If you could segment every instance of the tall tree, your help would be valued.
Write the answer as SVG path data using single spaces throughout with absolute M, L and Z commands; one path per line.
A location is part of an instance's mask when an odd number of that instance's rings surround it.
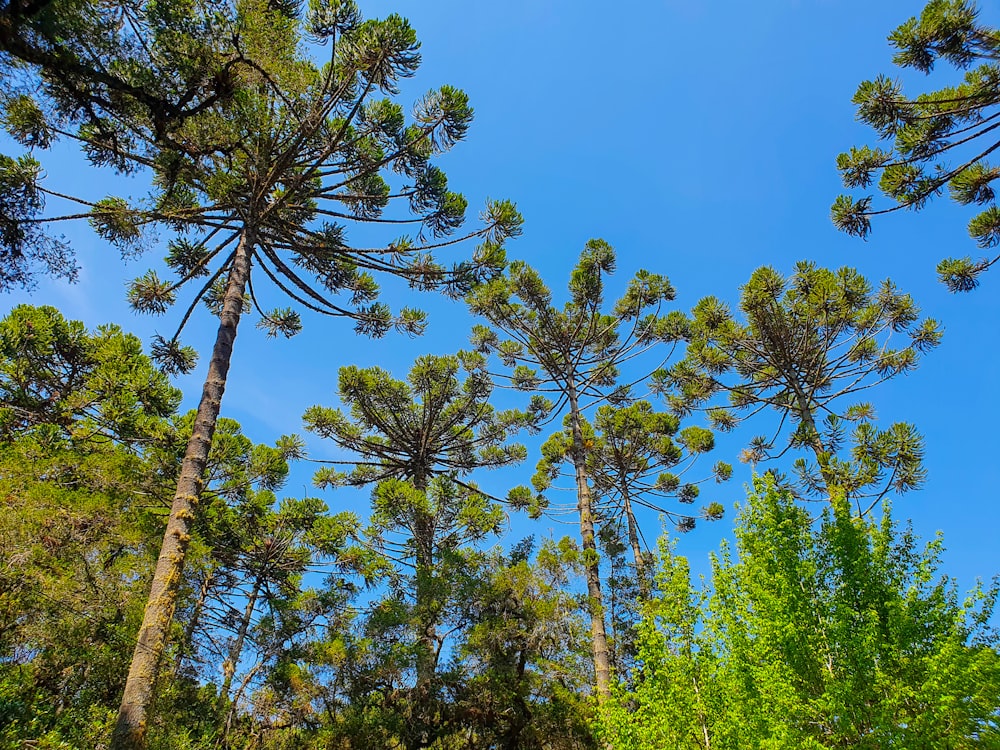
M 507 466 L 525 459 L 525 446 L 507 441 L 516 430 L 533 427 L 545 406 L 536 398 L 535 412 L 497 411 L 488 403 L 493 389 L 491 380 L 474 371 L 461 383 L 458 357 L 424 356 L 415 363 L 405 382 L 396 380 L 380 368 L 341 368 L 338 393 L 350 416 L 339 410 L 313 406 L 305 415 L 306 428 L 328 438 L 357 456 L 349 473 L 328 468 L 317 473 L 316 480 L 320 485 L 374 485 L 372 522 L 364 535 L 367 546 L 377 550 L 387 570 L 398 568 L 391 562 L 396 554 L 413 567 L 413 576 L 391 574 L 396 601 L 413 603 L 401 612 L 415 635 L 415 712 L 406 747 L 428 747 L 441 727 L 434 725 L 433 709 L 437 702 L 437 669 L 445 639 L 440 630 L 442 619 L 455 602 L 454 585 L 473 564 L 467 547 L 498 531 L 504 518 L 500 507 L 465 478 L 476 469 Z M 511 492 L 511 500 L 520 505 L 529 493 L 526 489 Z
M 749 747 L 797 748 L 994 747 L 1000 743 L 995 718 L 1000 705 L 1000 657 L 990 619 L 998 590 L 977 588 L 963 602 L 953 581 L 938 575 L 942 545 L 940 538 L 922 547 L 911 531 L 897 528 L 888 509 L 879 523 L 854 517 L 846 500 L 838 496 L 817 522 L 790 495 L 759 479 L 736 523 L 736 558 L 725 549 L 713 562 L 713 590 L 705 594 L 692 589 L 685 560 L 665 550 L 661 577 L 669 591 L 646 610 L 641 642 L 642 679 L 606 713 L 606 735 L 613 747 L 634 750 L 668 747 L 725 750 Z
M 550 391 L 556 395 L 555 413 L 567 408 L 566 431 L 570 438 L 567 453 L 574 468 L 577 504 L 588 592 L 596 691 L 601 702 L 610 695 L 610 659 L 601 585 L 600 562 L 595 533 L 595 511 L 587 465 L 589 449 L 585 442 L 584 408 L 609 400 L 620 403 L 629 401 L 629 386 L 619 384 L 619 367 L 658 341 L 675 342 L 681 333 L 673 316 L 658 317 L 662 303 L 673 298 L 675 292 L 665 277 L 640 270 L 609 313 L 603 311 L 605 276 L 615 270 L 615 253 L 604 240 L 589 240 L 569 281 L 570 301 L 561 309 L 553 306 L 551 292 L 534 269 L 523 262 L 511 263 L 509 274 L 479 287 L 467 298 L 471 311 L 486 318 L 493 327 L 476 326 L 472 342 L 480 354 L 496 353 L 510 370 L 513 386 L 527 391 Z M 559 461 L 544 457 L 533 480 L 537 490 L 548 488 Z M 498 330 L 511 338 L 501 341 Z M 485 363 L 477 362 L 475 366 L 485 369 Z
M 869 188 L 877 178 L 879 191 L 892 202 L 884 209 L 873 205 L 871 195 L 858 199 L 843 194 L 837 198 L 830 213 L 837 228 L 863 238 L 871 232 L 871 217 L 904 209 L 920 210 L 946 188 L 955 203 L 978 206 L 980 211 L 969 221 L 968 232 L 980 249 L 993 250 L 1000 244 L 1000 209 L 996 204 L 994 183 L 1000 175 L 1000 168 L 987 160 L 1000 145 L 997 131 L 1000 112 L 1000 31 L 979 21 L 979 10 L 973 0 L 929 0 L 919 17 L 911 17 L 888 36 L 895 65 L 930 74 L 938 63 L 945 63 L 956 69 L 966 71 L 963 82 L 916 95 L 905 95 L 899 81 L 884 75 L 862 82 L 853 98 L 859 120 L 871 126 L 881 140 L 889 142 L 889 148 L 854 147 L 838 156 L 837 165 L 846 188 Z M 948 258 L 937 264 L 938 275 L 951 291 L 969 291 L 978 285 L 980 275 L 1000 259 L 1000 255 L 992 254 L 982 258 Z
M 923 482 L 923 441 L 913 424 L 897 423 L 882 431 L 875 426 L 875 409 L 870 403 L 852 401 L 857 393 L 915 369 L 921 355 L 939 344 L 941 333 L 933 319 L 919 320 L 919 310 L 909 295 L 902 294 L 887 280 L 876 291 L 856 270 L 846 267 L 833 271 L 802 261 L 787 279 L 770 267 L 759 268 L 740 292 L 740 319 L 717 297 L 706 297 L 693 308 L 685 359 L 653 375 L 654 388 L 664 394 L 672 409 L 682 414 L 701 407 L 717 429 L 732 429 L 739 421 L 771 407 L 779 416 L 771 434 L 754 438 L 742 457 L 750 463 L 782 457 L 788 450 L 806 450 L 814 460 L 796 459 L 791 485 L 800 497 L 848 495 L 862 516 L 876 506 L 888 492 L 905 492 Z M 847 427 L 852 426 L 850 454 L 843 450 Z M 712 401 L 719 393 L 728 395 L 728 403 Z
M 637 507 L 652 510 L 674 521 L 680 531 L 691 531 L 700 517 L 711 522 L 724 516 L 724 506 L 716 501 L 707 502 L 698 516 L 680 511 L 677 504 L 693 504 L 698 498 L 703 480 L 681 482 L 681 477 L 693 468 L 695 458 L 714 449 L 714 433 L 697 425 L 680 429 L 680 419 L 675 415 L 654 411 L 650 402 L 641 400 L 625 405 L 604 404 L 597 409 L 592 423 L 581 416 L 586 471 L 592 485 L 598 548 L 607 564 L 606 588 L 611 635 L 609 649 L 612 666 L 618 669 L 634 656 L 634 628 L 642 601 L 648 598 L 652 590 L 651 566 L 636 511 Z M 573 437 L 568 418 L 566 429 L 551 436 L 543 446 L 535 483 L 541 488 L 551 485 L 559 478 L 576 478 L 572 457 Z M 720 462 L 713 471 L 717 480 L 728 478 L 732 468 Z M 626 549 L 631 555 L 631 563 L 625 562 Z
M 162 149 L 188 152 L 190 144 L 180 131 L 187 120 L 227 101 L 254 65 L 235 41 L 245 30 L 240 28 L 234 2 L 210 0 L 178 3 L 47 0 L 40 2 L 9 2 L 0 7 L 0 69 L 2 122 L 9 135 L 32 152 L 18 157 L 0 157 L 0 291 L 17 286 L 31 288 L 39 271 L 74 281 L 77 271 L 70 245 L 45 231 L 45 201 L 58 196 L 39 185 L 42 167 L 34 156 L 61 138 L 79 143 L 92 165 L 127 173 L 149 165 Z
M 178 233 L 169 245 L 167 263 L 179 276 L 176 282 L 162 281 L 153 270 L 134 282 L 128 297 L 138 311 L 164 313 L 182 288 L 196 286 L 180 327 L 188 320 L 202 299 L 219 314 L 219 325 L 193 433 L 186 453 L 122 704 L 119 727 L 112 746 L 117 750 L 142 746 L 154 680 L 173 613 L 209 449 L 225 386 L 238 324 L 247 301 L 256 307 L 266 284 L 311 311 L 354 319 L 357 333 L 380 337 L 393 328 L 417 334 L 425 322 L 421 312 L 403 308 L 396 317 L 378 298 L 376 275 L 397 276 L 422 289 L 443 288 L 460 295 L 504 264 L 501 241 L 519 230 L 520 218 L 510 203 L 494 202 L 487 209 L 484 226 L 461 237 L 448 237 L 463 221 L 466 201 L 448 189 L 446 178 L 429 160 L 464 137 L 473 113 L 464 94 L 448 85 L 421 98 L 408 125 L 400 106 L 378 94 L 395 94 L 397 81 L 413 74 L 419 64 L 416 35 L 402 17 L 364 22 L 352 2 L 313 3 L 304 30 L 329 44 L 332 57 L 320 68 L 304 56 L 299 22 L 282 7 L 247 1 L 221 22 L 230 29 L 225 42 L 239 48 L 243 62 L 236 93 L 186 118 L 176 137 L 182 148 L 150 140 L 146 154 L 132 152 L 128 139 L 85 139 L 84 147 L 99 159 L 125 170 L 137 164 L 152 170 L 153 190 L 146 204 L 132 205 L 118 197 L 95 200 L 58 194 L 84 210 L 64 216 L 15 216 L 15 230 L 22 231 L 59 218 L 87 218 L 103 238 L 131 253 L 145 245 L 144 227 L 155 224 Z M 345 222 L 414 227 L 417 237 L 398 237 L 380 247 L 348 245 Z M 195 353 L 180 345 L 176 336 L 154 342 L 154 353 L 170 372 L 192 368 Z M 430 252 L 471 237 L 483 239 L 475 258 L 446 268 L 434 262 Z M 295 333 L 302 326 L 298 312 L 286 307 L 262 315 L 260 325 L 271 335 Z M 16 192 L 44 196 L 39 169 L 24 156 Z M 386 209 L 401 201 L 414 215 L 385 215 Z M 175 49 L 178 40 L 169 35 L 148 41 Z M 403 176 L 392 188 L 380 175 L 390 170 Z M 263 274 L 255 290 L 251 268 Z

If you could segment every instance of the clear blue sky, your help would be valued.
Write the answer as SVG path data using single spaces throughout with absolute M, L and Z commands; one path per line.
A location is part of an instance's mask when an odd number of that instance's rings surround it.
M 1000 570 L 996 547 L 998 466 L 994 395 L 1000 359 L 1000 269 L 987 273 L 981 290 L 952 296 L 936 280 L 934 265 L 943 256 L 977 254 L 964 229 L 970 213 L 941 200 L 920 214 L 882 217 L 868 243 L 837 233 L 828 219 L 828 206 L 841 190 L 834 162 L 839 151 L 874 138 L 854 120 L 850 99 L 860 80 L 892 69 L 886 34 L 924 4 L 918 0 L 890 3 L 853 0 L 768 0 L 756 3 L 698 0 L 602 3 L 585 0 L 511 0 L 507 2 L 380 0 L 360 4 L 370 17 L 397 12 L 410 18 L 423 43 L 424 67 L 404 88 L 403 102 L 445 82 L 468 91 L 477 114 L 467 140 L 441 161 L 453 186 L 469 197 L 471 219 L 488 196 L 513 198 L 526 218 L 525 235 L 508 247 L 512 256 L 528 259 L 560 290 L 585 240 L 604 237 L 618 250 L 621 282 L 641 267 L 670 276 L 684 310 L 708 293 L 735 301 L 739 286 L 762 263 L 788 273 L 796 260 L 811 259 L 828 266 L 853 265 L 875 282 L 889 276 L 945 327 L 944 343 L 913 374 L 870 392 L 882 421 L 912 420 L 926 436 L 928 483 L 896 502 L 896 516 L 910 519 L 922 538 L 944 531 L 946 570 L 965 587 Z M 250 322 L 242 327 L 222 413 L 242 422 L 252 439 L 271 442 L 281 433 L 301 432 L 300 415 L 312 403 L 333 404 L 338 366 L 380 364 L 402 377 L 415 357 L 425 352 L 449 353 L 465 346 L 470 322 L 460 306 L 424 296 L 415 302 L 432 313 L 426 336 L 413 340 L 394 335 L 375 342 L 354 338 L 349 323 L 304 316 L 306 331 L 290 341 L 267 340 Z M 134 261 L 127 267 L 84 226 L 69 230 L 84 269 L 78 285 L 43 282 L 33 296 L 11 295 L 0 304 L 5 308 L 21 301 L 52 304 L 90 326 L 112 321 L 147 338 L 155 331 L 169 335 L 180 311 L 156 320 L 135 318 L 125 304 L 125 283 L 153 260 Z M 49 177 L 66 189 L 92 190 L 99 181 L 70 150 L 49 166 Z M 703 525 L 680 541 L 697 571 L 731 526 L 729 520 Z M 750 470 L 734 461 L 740 440 L 722 445 L 711 458 L 735 463 L 735 479 L 716 494 L 729 507 L 740 498 Z M 214 319 L 201 313 L 186 340 L 205 352 L 214 337 Z M 205 355 L 195 374 L 179 380 L 188 406 L 195 405 L 208 360 Z M 498 492 L 506 481 L 526 482 L 536 456 L 520 471 L 482 479 Z M 349 493 L 322 493 L 333 510 L 363 505 L 364 497 Z M 546 534 L 550 524 L 517 520 L 513 535 Z M 301 495 L 312 469 L 300 467 L 285 490 Z M 119 194 L 142 194 L 140 181 L 124 189 L 108 178 L 98 189 Z M 315 457 L 333 457 L 329 446 L 310 440 Z M 575 533 L 574 526 L 554 526 L 554 534 Z M 767 427 L 738 432 L 741 440 Z

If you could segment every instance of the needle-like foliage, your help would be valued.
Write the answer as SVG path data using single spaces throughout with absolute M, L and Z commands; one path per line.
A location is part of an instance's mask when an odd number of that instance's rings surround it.
M 479 287 L 467 298 L 471 311 L 487 319 L 492 327 L 476 326 L 472 335 L 476 356 L 467 355 L 468 366 L 486 371 L 485 355 L 496 354 L 510 373 L 506 376 L 515 388 L 538 393 L 550 392 L 555 398 L 555 414 L 567 409 L 566 432 L 570 437 L 563 455 L 573 467 L 589 601 L 596 690 L 602 702 L 610 693 L 610 660 L 601 590 L 600 561 L 595 535 L 596 516 L 587 466 L 589 450 L 585 442 L 584 408 L 606 402 L 621 404 L 631 401 L 630 385 L 618 382 L 621 367 L 659 342 L 676 342 L 682 334 L 676 315 L 659 316 L 662 304 L 674 298 L 674 291 L 666 277 L 640 270 L 608 313 L 604 311 L 605 277 L 615 270 L 615 252 L 604 240 L 589 240 L 570 276 L 569 287 L 570 300 L 560 309 L 553 305 L 551 292 L 536 271 L 523 262 L 512 262 L 508 274 Z M 562 459 L 544 458 L 532 482 L 540 493 L 551 485 Z
M 229 99 L 255 65 L 236 40 L 246 31 L 239 29 L 237 4 L 226 0 L 197 0 L 188 3 L 79 0 L 53 0 L 46 2 L 10 2 L 0 7 L 0 68 L 2 123 L 9 136 L 29 150 L 28 154 L 0 157 L 0 291 L 19 286 L 31 289 L 39 272 L 75 281 L 77 270 L 71 246 L 60 236 L 44 230 L 52 216 L 45 205 L 59 194 L 42 184 L 42 166 L 36 155 L 61 139 L 78 142 L 90 164 L 128 174 L 151 164 L 162 149 L 188 152 L 194 145 L 180 131 L 186 121 L 219 106 Z M 116 223 L 130 233 L 127 223 L 115 218 L 114 209 L 125 204 L 107 204 L 108 213 L 94 219 L 112 232 Z M 80 213 L 99 208 L 97 198 L 81 194 Z
M 510 202 L 489 201 L 480 226 L 455 237 L 465 218 L 466 202 L 431 160 L 464 138 L 473 115 L 465 93 L 446 85 L 419 98 L 409 118 L 394 100 L 400 80 L 413 76 L 421 60 L 416 34 L 405 19 L 364 20 L 351 0 L 313 0 L 302 15 L 296 5 L 245 0 L 231 4 L 184 6 L 157 2 L 130 8 L 118 21 L 129 29 L 119 49 L 97 45 L 77 80 L 31 89 L 31 75 L 3 101 L 6 128 L 29 152 L 0 160 L 0 251 L 6 253 L 11 284 L 29 281 L 22 258 L 66 258 L 65 249 L 42 228 L 62 221 L 87 220 L 100 238 L 130 257 L 150 248 L 156 232 L 167 239 L 166 272 L 153 268 L 133 281 L 127 296 L 135 311 L 163 315 L 183 296 L 186 304 L 174 334 L 154 339 L 153 354 L 167 372 L 186 372 L 195 366 L 195 352 L 180 343 L 180 334 L 202 301 L 220 320 L 196 423 L 183 465 L 113 744 L 114 749 L 142 748 L 154 678 L 173 611 L 205 465 L 226 382 L 238 324 L 246 308 L 254 307 L 265 334 L 291 336 L 302 329 L 302 311 L 352 319 L 357 334 L 378 337 L 393 329 L 413 335 L 424 330 L 424 313 L 402 305 L 394 310 L 379 299 L 379 278 L 398 277 L 412 288 L 462 295 L 504 268 L 504 240 L 520 231 L 520 217 Z M 145 171 L 153 186 L 145 200 L 75 194 L 52 188 L 33 152 L 50 146 L 57 136 L 78 142 L 90 164 L 125 173 Z M 34 40 L 52 53 L 29 61 L 36 79 L 46 81 L 65 72 L 64 63 L 90 42 L 76 35 L 62 44 L 57 36 Z M 472 237 L 480 241 L 474 256 L 443 265 L 434 253 Z M 118 11 L 82 3 L 80 24 L 101 28 Z M 133 66 L 135 73 L 102 78 L 94 72 L 101 62 L 111 69 Z M 305 41 L 326 45 L 328 60 L 316 65 Z M 127 88 L 152 76 L 149 98 Z M 15 19 L 26 35 L 36 21 Z M 64 7 L 58 23 L 70 23 Z M 72 92 L 85 90 L 84 103 Z M 264 309 L 270 297 L 280 304 Z M 203 79 L 215 75 L 216 88 Z
M 1000 168 L 988 160 L 1000 145 L 1000 31 L 979 21 L 979 10 L 972 0 L 930 0 L 918 17 L 912 17 L 889 35 L 889 43 L 896 51 L 892 61 L 898 66 L 930 74 L 939 62 L 966 72 L 962 82 L 915 96 L 905 94 L 900 82 L 884 75 L 862 82 L 853 99 L 859 120 L 872 127 L 889 148 L 861 146 L 839 155 L 837 165 L 847 189 L 869 188 L 875 182 L 881 194 L 892 202 L 885 208 L 874 207 L 871 195 L 856 199 L 846 194 L 838 197 L 830 211 L 836 227 L 862 238 L 871 232 L 871 217 L 904 209 L 919 210 L 946 189 L 954 202 L 978 207 L 979 212 L 970 220 L 967 231 L 981 249 L 991 250 L 1000 245 L 1000 212 L 995 199 L 995 182 L 1000 175 Z M 978 286 L 980 274 L 996 263 L 1000 256 L 992 254 L 982 258 L 948 258 L 938 263 L 938 275 L 951 291 L 968 291 Z
M 496 411 L 489 402 L 494 386 L 481 372 L 471 372 L 462 383 L 458 357 L 423 356 L 415 363 L 404 383 L 380 368 L 345 367 L 340 370 L 339 395 L 348 412 L 315 406 L 304 415 L 307 429 L 331 440 L 357 458 L 346 462 L 352 470 L 320 469 L 314 480 L 321 486 L 373 486 L 373 513 L 362 544 L 375 553 L 372 563 L 388 572 L 390 595 L 379 615 L 367 625 L 387 637 L 389 632 L 403 630 L 411 635 L 415 686 L 409 691 L 412 708 L 404 735 L 407 748 L 427 747 L 446 726 L 435 718 L 443 706 L 438 666 L 447 636 L 455 627 L 444 627 L 460 602 L 461 581 L 474 570 L 476 553 L 469 546 L 500 532 L 505 517 L 500 504 L 466 479 L 475 469 L 504 467 L 525 460 L 525 446 L 507 441 L 514 432 L 533 428 L 546 411 L 537 398 L 532 411 Z M 519 505 L 530 492 L 526 488 L 510 492 L 511 502 Z
M 585 430 L 592 443 L 588 452 L 588 470 L 601 503 L 599 513 L 606 524 L 623 525 L 632 554 L 640 599 L 646 599 L 652 590 L 646 548 L 636 516 L 636 507 L 652 510 L 673 521 L 681 532 L 693 529 L 698 518 L 710 521 L 722 518 L 725 508 L 717 500 L 706 503 L 698 514 L 680 512 L 664 502 L 669 498 L 686 505 L 692 505 L 699 497 L 704 480 L 681 481 L 697 457 L 711 451 L 715 444 L 714 434 L 703 426 L 680 427 L 680 420 L 676 415 L 655 411 L 649 401 L 641 400 L 625 406 L 604 405 L 597 409 L 592 426 Z M 731 465 L 718 461 L 710 473 L 717 482 L 725 481 L 732 475 Z
M 685 414 L 696 408 L 705 409 L 712 424 L 719 430 L 732 429 L 743 419 L 771 407 L 780 417 L 771 434 L 754 438 L 742 458 L 751 463 L 782 457 L 788 450 L 807 450 L 814 460 L 796 459 L 791 485 L 800 497 L 846 493 L 863 515 L 890 492 L 903 493 L 920 485 L 924 479 L 922 438 L 912 424 L 896 423 L 884 430 L 876 428 L 874 406 L 854 400 L 858 393 L 916 369 L 920 356 L 940 343 L 941 332 L 933 319 L 920 320 L 918 307 L 887 280 L 876 289 L 852 268 L 828 270 L 803 261 L 789 278 L 768 267 L 759 268 L 741 290 L 739 318 L 719 299 L 707 296 L 692 310 L 689 347 L 683 360 L 656 373 L 652 382 L 675 413 Z M 719 394 L 728 395 L 728 404 L 712 400 Z M 850 451 L 844 448 L 850 427 Z

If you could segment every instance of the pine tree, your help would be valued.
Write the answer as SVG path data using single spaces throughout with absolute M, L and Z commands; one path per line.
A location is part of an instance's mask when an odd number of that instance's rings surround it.
M 538 414 L 513 410 L 498 412 L 488 403 L 494 386 L 478 372 L 459 381 L 459 357 L 424 356 L 415 363 L 405 382 L 396 380 L 380 368 L 341 368 L 338 395 L 351 416 L 340 410 L 313 406 L 305 415 L 306 428 L 328 438 L 354 455 L 352 471 L 320 470 L 315 479 L 322 486 L 374 486 L 372 516 L 363 536 L 364 546 L 377 552 L 374 564 L 388 572 L 391 596 L 381 619 L 387 633 L 404 626 L 413 633 L 416 681 L 412 698 L 415 709 L 404 734 L 406 747 L 427 747 L 444 728 L 434 715 L 440 702 L 438 666 L 445 640 L 440 627 L 455 605 L 459 584 L 477 565 L 471 545 L 499 532 L 504 516 L 500 506 L 466 479 L 475 469 L 504 467 L 522 461 L 527 454 L 523 445 L 507 442 L 513 432 L 534 427 Z M 509 495 L 516 505 L 527 492 L 525 488 Z M 401 565 L 412 566 L 412 576 L 400 572 Z M 544 408 L 536 399 L 535 409 Z
M 919 320 L 919 308 L 887 280 L 876 290 L 852 268 L 828 270 L 803 261 L 787 279 L 770 267 L 759 268 L 740 292 L 740 319 L 717 297 L 704 297 L 692 311 L 685 359 L 654 374 L 654 388 L 664 394 L 672 410 L 683 415 L 696 408 L 704 409 L 716 429 L 730 430 L 742 420 L 770 407 L 779 414 L 770 434 L 754 438 L 741 458 L 751 463 L 780 458 L 789 450 L 806 450 L 814 460 L 796 459 L 790 485 L 800 497 L 846 493 L 862 516 L 873 508 L 890 492 L 902 493 L 920 485 L 924 479 L 922 438 L 912 424 L 896 423 L 881 431 L 875 425 L 875 409 L 870 403 L 852 402 L 855 394 L 915 369 L 921 355 L 939 344 L 941 333 L 933 319 Z M 726 405 L 712 400 L 719 393 L 729 396 Z M 849 427 L 851 453 L 843 449 Z
M 425 322 L 421 312 L 404 308 L 395 316 L 378 298 L 377 276 L 398 276 L 419 289 L 443 288 L 459 295 L 503 265 L 502 239 L 517 233 L 520 220 L 510 203 L 490 203 L 483 227 L 460 237 L 448 237 L 462 222 L 467 202 L 447 187 L 446 177 L 429 160 L 464 137 L 473 113 L 463 92 L 447 86 L 427 94 L 416 106 L 413 124 L 407 124 L 400 106 L 378 94 L 395 94 L 397 81 L 413 74 L 419 63 L 415 33 L 400 16 L 363 22 L 353 2 L 313 3 L 304 28 L 333 51 L 327 64 L 319 68 L 302 55 L 300 25 L 287 9 L 251 1 L 220 22 L 230 30 L 225 43 L 238 47 L 243 65 L 233 94 L 186 118 L 170 145 L 139 127 L 135 152 L 124 125 L 106 139 L 86 133 L 82 143 L 92 160 L 126 171 L 139 166 L 152 171 L 154 190 L 146 203 L 133 205 L 118 196 L 97 200 L 66 195 L 41 187 L 40 167 L 26 155 L 16 165 L 17 179 L 8 192 L 34 197 L 58 195 L 83 207 L 83 212 L 44 220 L 87 218 L 105 240 L 131 254 L 145 247 L 145 229 L 155 224 L 175 232 L 166 262 L 179 278 L 171 283 L 152 271 L 135 281 L 128 296 L 137 311 L 159 313 L 168 309 L 182 289 L 195 286 L 181 328 L 202 300 L 219 315 L 219 326 L 193 433 L 180 478 L 122 706 L 116 749 L 141 747 L 154 680 L 174 608 L 205 465 L 224 390 L 238 324 L 246 304 L 257 307 L 265 285 L 315 313 L 353 318 L 358 334 L 380 336 L 392 329 L 418 334 Z M 397 237 L 382 247 L 351 247 L 346 236 L 346 222 L 413 227 L 418 235 Z M 195 355 L 174 336 L 154 342 L 154 352 L 169 372 L 191 369 Z M 292 335 L 302 327 L 298 312 L 286 306 L 261 314 L 260 325 L 270 335 Z M 470 237 L 483 239 L 475 258 L 445 269 L 430 253 Z M 35 231 L 37 206 L 14 217 L 13 232 Z M 414 217 L 384 216 L 387 208 L 402 201 Z M 403 177 L 392 188 L 380 174 L 393 170 Z M 175 38 L 152 39 L 178 54 Z M 250 269 L 259 269 L 256 289 Z
M 990 251 L 1000 245 L 1000 209 L 996 205 L 994 183 L 1000 175 L 1000 168 L 987 161 L 1000 144 L 996 132 L 1000 101 L 1000 31 L 981 22 L 976 4 L 971 0 L 929 0 L 919 17 L 911 17 L 888 36 L 895 65 L 930 74 L 940 62 L 966 72 L 962 83 L 915 95 L 905 95 L 900 82 L 884 75 L 862 82 L 853 98 L 859 120 L 871 126 L 881 140 L 890 142 L 889 148 L 858 146 L 838 156 L 837 165 L 846 188 L 868 188 L 877 180 L 878 190 L 893 203 L 884 209 L 873 205 L 871 195 L 858 199 L 845 195 L 838 196 L 830 212 L 836 226 L 854 236 L 865 237 L 871 232 L 871 217 L 904 209 L 920 210 L 946 189 L 955 203 L 980 207 L 968 224 L 968 232 L 979 248 Z M 970 257 L 943 259 L 937 266 L 938 275 L 951 291 L 969 291 L 978 285 L 980 275 L 998 261 L 1000 256 L 994 255 L 978 259 Z
M 544 457 L 532 482 L 540 492 L 551 484 L 563 456 L 568 456 L 574 468 L 577 503 L 587 585 L 596 691 L 601 702 L 611 693 L 610 659 L 595 530 L 596 513 L 587 466 L 590 447 L 585 444 L 584 408 L 606 401 L 624 403 L 631 399 L 628 386 L 618 384 L 620 366 L 658 341 L 674 342 L 682 335 L 674 316 L 658 317 L 662 303 L 673 298 L 674 290 L 664 277 L 640 270 L 609 313 L 604 312 L 604 277 L 615 270 L 615 253 L 604 240 L 588 241 L 569 282 L 570 301 L 560 310 L 552 305 L 552 295 L 535 270 L 521 261 L 510 264 L 509 275 L 480 286 L 468 299 L 471 311 L 487 319 L 493 327 L 476 326 L 472 344 L 481 355 L 495 353 L 510 370 L 511 384 L 525 391 L 550 391 L 556 395 L 555 414 L 566 408 L 565 427 L 569 445 L 557 455 Z M 470 366 L 485 369 L 485 362 L 470 360 Z M 498 331 L 511 338 L 502 341 Z

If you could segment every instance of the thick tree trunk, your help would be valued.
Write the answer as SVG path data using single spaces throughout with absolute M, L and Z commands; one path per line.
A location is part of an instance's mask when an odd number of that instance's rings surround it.
M 599 565 L 599 556 L 596 544 L 592 502 L 585 465 L 586 454 L 580 422 L 581 418 L 576 391 L 571 388 L 568 393 L 570 404 L 573 447 L 572 458 L 574 463 L 585 573 L 588 591 L 596 693 L 599 703 L 605 702 L 610 696 L 610 658 L 603 606 Z
M 240 239 L 229 275 L 219 327 L 192 434 L 185 453 L 177 486 L 129 672 L 110 750 L 141 750 L 145 747 L 149 709 L 158 667 L 165 649 L 166 638 L 173 616 L 196 506 L 203 488 L 203 478 L 225 387 L 238 325 L 242 311 L 243 297 L 250 273 L 252 241 L 245 230 Z

